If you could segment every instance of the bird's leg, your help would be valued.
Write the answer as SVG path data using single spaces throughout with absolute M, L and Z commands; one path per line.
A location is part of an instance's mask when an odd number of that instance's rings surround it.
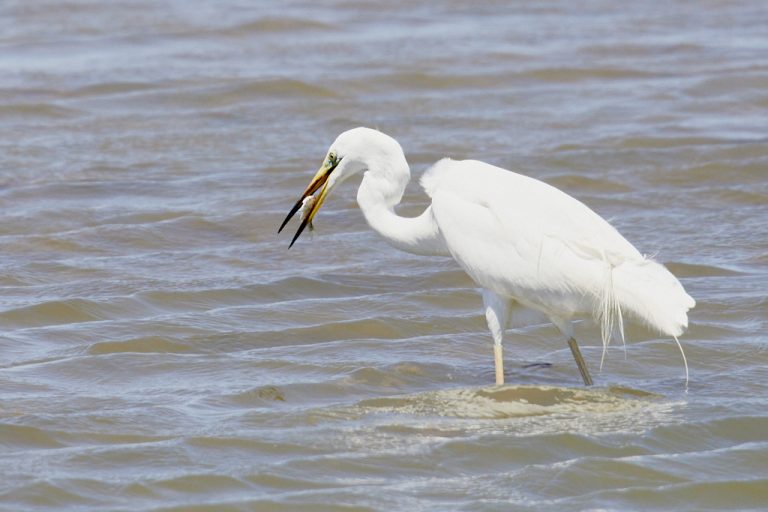
M 495 375 L 496 385 L 504 385 L 503 353 L 503 348 L 501 344 L 494 343 L 494 353 L 495 371 Z
M 485 314 L 489 329 L 494 340 L 494 353 L 495 375 L 496 385 L 504 385 L 503 352 L 502 346 L 504 329 L 506 326 L 509 315 L 509 301 L 506 299 L 488 290 L 483 290 L 483 298 L 485 306 Z
M 582 355 L 576 340 L 572 337 L 569 337 L 568 344 L 572 352 L 573 356 L 575 360 L 584 382 L 585 386 L 591 386 L 593 382 L 585 361 Z
M 564 336 L 567 341 L 577 365 L 583 379 L 585 386 L 591 386 L 593 383 L 591 376 L 574 336 L 574 331 L 572 323 L 570 319 L 563 318 L 558 316 L 550 315 L 549 318 L 558 328 Z

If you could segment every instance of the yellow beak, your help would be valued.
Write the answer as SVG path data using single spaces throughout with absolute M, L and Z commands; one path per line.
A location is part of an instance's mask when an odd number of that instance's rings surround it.
M 338 161 L 331 166 L 326 159 L 326 162 L 317 172 L 309 184 L 282 223 L 278 231 L 279 234 L 289 221 L 302 207 L 306 198 L 312 196 L 320 189 L 320 195 L 309 205 L 309 211 L 303 219 L 289 246 L 290 249 L 308 224 L 311 225 L 313 218 L 323 203 L 329 190 L 327 183 L 329 177 L 338 164 Z

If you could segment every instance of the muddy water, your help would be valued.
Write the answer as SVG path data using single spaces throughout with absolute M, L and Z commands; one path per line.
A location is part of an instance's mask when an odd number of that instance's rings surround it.
M 469 7 L 463 2 L 323 2 L 109 2 L 70 1 L 5 2 L 0 8 L 0 459 L 0 507 L 4 510 L 629 510 L 763 509 L 768 503 L 768 257 L 768 14 L 761 2 L 576 3 L 560 1 Z M 612 348 L 601 374 L 598 332 L 586 323 L 576 329 L 598 385 L 584 391 L 567 347 L 551 325 L 525 325 L 510 332 L 506 346 L 508 387 L 493 388 L 492 352 L 476 288 L 451 261 L 399 254 L 368 230 L 354 200 L 354 183 L 340 189 L 316 218 L 317 230 L 287 252 L 288 238 L 274 231 L 338 133 L 356 125 L 376 126 L 402 142 L 416 176 L 441 156 L 475 157 L 534 176 L 576 195 L 614 223 L 638 248 L 670 266 L 698 302 L 683 342 L 692 371 L 688 390 L 675 344 L 637 327 L 628 330 L 628 349 Z M 418 213 L 427 200 L 414 182 L 404 197 L 403 214 Z

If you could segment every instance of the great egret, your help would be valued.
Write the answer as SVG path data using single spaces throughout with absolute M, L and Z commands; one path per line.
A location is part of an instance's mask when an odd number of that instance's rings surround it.
M 493 338 L 496 384 L 504 384 L 502 350 L 503 334 L 511 319 L 530 311 L 541 313 L 557 326 L 569 344 L 586 386 L 593 383 L 573 335 L 573 319 L 590 315 L 601 327 L 603 354 L 615 334 L 624 342 L 623 323 L 626 316 L 674 338 L 682 354 L 688 380 L 687 360 L 677 337 L 688 327 L 687 311 L 696 304 L 679 282 L 665 267 L 640 254 L 616 229 L 580 201 L 543 182 L 479 161 L 442 159 L 425 172 L 420 182 L 432 202 L 421 215 L 408 219 L 394 213 L 410 178 L 410 169 L 398 141 L 374 129 L 360 127 L 345 131 L 333 142 L 319 170 L 280 226 L 278 233 L 299 210 L 301 221 L 290 247 L 316 215 L 330 191 L 355 173 L 364 172 L 356 198 L 368 224 L 394 247 L 414 254 L 451 256 L 482 289 L 486 319 Z

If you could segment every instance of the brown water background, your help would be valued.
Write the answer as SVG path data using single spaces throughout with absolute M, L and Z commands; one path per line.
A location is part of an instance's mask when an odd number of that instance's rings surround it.
M 0 505 L 2 510 L 663 510 L 766 509 L 768 497 L 768 7 L 761 1 L 575 2 L 329 2 L 10 0 L 0 4 Z M 449 260 L 414 257 L 392 249 L 367 228 L 355 202 L 355 183 L 340 188 L 317 217 L 317 231 L 287 251 L 290 236 L 276 236 L 276 228 L 340 131 L 359 125 L 378 127 L 401 141 L 416 176 L 442 156 L 479 158 L 536 177 L 574 194 L 612 222 L 642 251 L 670 266 L 697 301 L 684 343 L 692 373 L 687 391 L 675 342 L 632 327 L 626 353 L 614 346 L 600 374 L 597 330 L 583 323 L 576 329 L 598 385 L 584 391 L 566 345 L 551 325 L 526 326 L 510 332 L 506 342 L 509 387 L 493 389 L 492 348 L 475 285 Z M 401 212 L 414 215 L 427 201 L 415 182 L 409 186 Z

